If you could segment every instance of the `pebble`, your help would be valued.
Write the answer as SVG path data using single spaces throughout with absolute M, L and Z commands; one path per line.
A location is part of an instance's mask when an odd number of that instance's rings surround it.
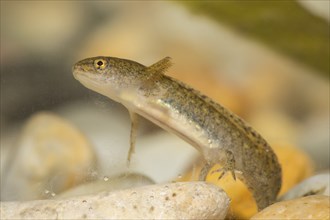
M 248 120 L 255 129 L 260 132 L 263 137 L 268 141 L 271 146 L 280 142 L 287 143 L 296 143 L 298 138 L 299 130 L 299 124 L 296 123 L 293 118 L 284 113 L 277 110 L 271 110 L 267 109 L 265 110 L 254 111 Z
M 0 212 L 2 220 L 9 219 L 106 219 L 224 219 L 228 209 L 230 200 L 224 191 L 218 187 L 212 184 L 203 182 L 184 182 L 180 183 L 175 183 L 147 186 L 111 192 L 103 192 L 95 195 L 75 197 L 63 200 L 39 200 L 23 202 L 1 202 Z
M 305 196 L 312 195 L 323 195 L 330 196 L 329 188 L 330 186 L 330 177 L 329 173 L 322 173 L 324 174 L 319 174 L 311 177 L 303 181 L 291 189 L 279 199 L 282 200 L 289 200 Z
M 39 55 L 38 57 L 50 55 L 57 52 L 58 53 L 66 47 L 71 42 L 75 34 L 79 31 L 80 25 L 79 23 L 84 19 L 83 8 L 73 2 L 62 2 L 58 1 L 50 2 L 24 2 L 22 5 L 15 2 L 6 2 L 4 6 L 4 17 L 6 18 L 4 24 L 5 36 L 14 36 L 15 42 L 21 53 L 35 53 Z M 27 29 L 26 26 L 32 23 L 36 25 Z M 13 25 L 9 25 L 8 21 L 11 21 Z M 7 40 L 9 44 L 13 40 Z M 39 35 L 43 32 L 43 36 Z M 40 13 L 35 13 L 37 11 Z
M 7 174 L 2 186 L 1 201 L 16 200 L 27 200 L 47 198 L 51 198 L 55 195 L 84 181 L 89 178 L 90 170 L 95 169 L 96 165 L 95 155 L 92 146 L 81 132 L 64 119 L 52 113 L 46 112 L 41 112 L 32 116 L 23 127 L 23 131 L 18 140 L 15 150 L 9 155 L 10 159 L 7 169 Z
M 112 191 L 119 190 L 136 187 L 141 186 L 154 184 L 155 182 L 148 177 L 144 175 L 136 173 L 129 173 L 125 174 L 119 175 L 112 177 L 104 176 L 102 179 L 91 182 L 77 186 L 62 193 L 56 196 L 57 199 L 61 199 L 73 197 L 83 195 L 95 194 L 104 191 Z
M 255 215 L 250 219 L 329 219 L 330 211 L 330 197 L 322 195 L 312 195 L 314 196 L 309 196 L 281 202 L 276 203 L 268 207 Z

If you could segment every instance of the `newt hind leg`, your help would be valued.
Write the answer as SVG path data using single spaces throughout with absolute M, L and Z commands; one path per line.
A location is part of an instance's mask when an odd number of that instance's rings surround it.
M 218 172 L 220 173 L 218 180 L 222 178 L 227 172 L 230 172 L 234 180 L 236 181 L 236 172 L 240 173 L 240 171 L 237 171 L 235 168 L 235 159 L 233 153 L 230 151 L 226 150 L 225 152 L 225 156 L 226 160 L 223 167 L 220 168 L 211 172 L 211 174 Z M 213 165 L 209 163 L 206 163 L 202 169 L 200 173 L 199 180 L 202 181 L 204 180 L 204 182 L 209 171 L 212 167 Z
M 216 172 L 218 172 L 220 173 L 220 177 L 219 175 L 218 180 L 222 178 L 227 172 L 230 172 L 234 180 L 236 181 L 235 166 L 235 159 L 233 153 L 230 151 L 226 150 L 225 152 L 226 156 L 225 154 L 226 161 L 224 166 L 216 170 L 212 171 L 212 174 Z
M 199 176 L 199 181 L 205 181 L 210 169 L 211 169 L 213 165 L 209 163 L 206 163 L 201 170 Z

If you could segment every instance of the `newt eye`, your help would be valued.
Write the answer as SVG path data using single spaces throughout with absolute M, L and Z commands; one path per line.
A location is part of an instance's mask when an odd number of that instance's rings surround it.
M 107 61 L 103 59 L 96 59 L 94 62 L 94 64 L 95 68 L 101 70 L 105 69 L 105 68 L 107 65 Z

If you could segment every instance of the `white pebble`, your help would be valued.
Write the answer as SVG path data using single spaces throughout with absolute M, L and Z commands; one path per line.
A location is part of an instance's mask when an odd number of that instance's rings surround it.
M 224 219 L 228 210 L 230 200 L 224 191 L 215 185 L 203 182 L 179 182 L 173 183 L 147 186 L 112 192 L 104 192 L 89 196 L 74 197 L 63 200 L 39 200 L 23 202 L 1 202 L 0 212 L 2 220 L 9 219 L 134 219 L 216 219 Z

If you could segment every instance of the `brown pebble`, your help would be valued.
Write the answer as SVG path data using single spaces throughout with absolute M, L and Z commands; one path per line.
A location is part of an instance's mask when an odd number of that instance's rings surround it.
M 314 195 L 312 196 L 303 197 L 295 199 L 279 202 L 272 205 L 266 208 L 251 218 L 252 219 L 293 219 L 329 219 L 330 211 L 330 197 L 322 195 Z

